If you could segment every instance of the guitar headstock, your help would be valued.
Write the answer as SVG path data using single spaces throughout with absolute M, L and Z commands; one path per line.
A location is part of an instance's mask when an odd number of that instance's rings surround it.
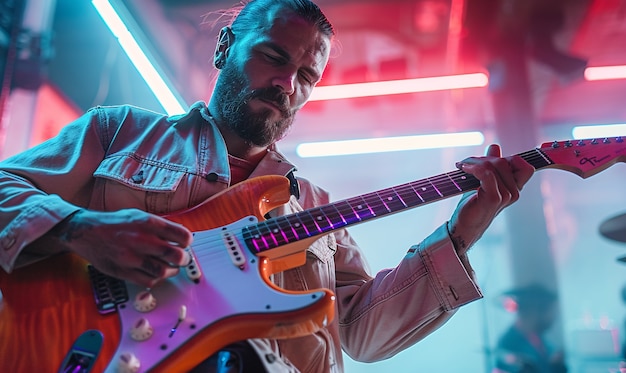
M 572 172 L 583 178 L 592 176 L 604 170 L 617 162 L 626 162 L 626 143 L 622 136 L 609 138 L 560 141 L 549 142 L 543 143 L 539 149 L 547 155 L 553 163 L 546 167 L 560 169 Z

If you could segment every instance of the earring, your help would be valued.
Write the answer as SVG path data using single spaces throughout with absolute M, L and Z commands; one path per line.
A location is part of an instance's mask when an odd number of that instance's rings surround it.
M 225 63 L 225 56 L 226 55 L 222 54 L 214 61 L 214 65 L 216 69 L 220 70 L 224 67 Z

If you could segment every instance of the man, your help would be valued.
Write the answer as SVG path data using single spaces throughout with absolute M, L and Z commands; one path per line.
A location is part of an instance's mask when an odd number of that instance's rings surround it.
M 221 71 L 208 106 L 197 102 L 186 115 L 170 118 L 129 106 L 93 109 L 66 127 L 58 137 L 1 163 L 2 176 L 0 187 L 1 264 L 8 271 L 54 253 L 69 251 L 78 254 L 109 275 L 150 287 L 177 273 L 190 260 L 183 249 L 192 243 L 192 235 L 186 228 L 158 216 L 192 207 L 239 181 L 262 175 L 284 175 L 294 180 L 292 200 L 271 214 L 286 214 L 329 202 L 328 194 L 306 180 L 292 177 L 294 168 L 273 145 L 287 132 L 297 111 L 305 104 L 328 63 L 334 30 L 317 6 L 307 0 L 254 0 L 246 4 L 230 26 L 221 29 L 214 57 L 214 66 Z M 327 326 L 310 336 L 283 340 L 254 339 L 225 350 L 207 361 L 209 371 L 224 359 L 230 367 L 256 372 L 260 363 L 267 371 L 342 372 L 342 349 L 354 359 L 369 362 L 388 358 L 420 340 L 450 318 L 458 307 L 482 296 L 473 278 L 466 253 L 500 211 L 518 199 L 519 191 L 531 176 L 534 169 L 519 157 L 500 158 L 500 149 L 493 144 L 485 157 L 466 159 L 457 166 L 481 180 L 479 191 L 465 197 L 451 218 L 420 244 L 413 247 L 397 267 L 370 277 L 362 252 L 344 229 L 321 238 L 308 248 L 306 265 L 273 275 L 273 281 L 282 288 L 293 290 L 329 288 L 337 295 L 336 316 Z
M 510 291 L 504 294 L 515 302 L 517 315 L 514 322 L 498 340 L 496 366 L 494 373 L 563 373 L 567 372 L 562 351 L 554 351 L 546 340 L 545 335 L 555 322 L 558 316 L 557 294 L 539 284 L 533 284 Z

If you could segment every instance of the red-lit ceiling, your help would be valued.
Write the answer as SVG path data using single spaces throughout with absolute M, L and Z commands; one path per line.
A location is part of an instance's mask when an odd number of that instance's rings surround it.
M 440 75 L 456 72 L 484 71 L 487 63 L 489 43 L 498 30 L 533 25 L 531 6 L 545 6 L 545 1 L 449 0 L 323 1 L 319 4 L 336 26 L 340 45 L 330 64 L 323 84 L 335 84 L 343 82 Z M 71 0 L 57 0 L 56 45 L 57 60 L 53 61 L 50 68 L 51 80 L 84 109 L 94 104 L 132 102 L 141 105 L 155 105 L 148 93 L 110 61 L 123 59 L 101 30 L 93 42 L 87 37 L 99 20 L 92 10 Z M 125 2 L 176 87 L 188 102 L 207 99 L 214 71 L 210 64 L 216 32 L 202 22 L 204 14 L 230 6 L 232 2 L 216 1 L 152 1 L 134 0 Z M 565 81 L 559 74 L 532 60 L 531 77 L 538 118 L 544 125 L 566 122 L 603 122 L 626 121 L 626 108 L 622 103 L 626 93 L 626 81 L 601 82 Z M 564 25 L 554 33 L 555 46 L 567 54 L 574 54 L 588 59 L 590 65 L 626 64 L 626 2 L 622 0 L 556 0 L 549 3 L 563 5 Z M 410 98 L 396 96 L 394 102 L 420 110 L 431 107 L 440 97 L 422 97 L 419 103 Z M 486 114 L 474 115 L 471 109 L 463 109 L 461 118 L 475 127 Z M 462 98 L 470 105 L 479 105 L 475 93 Z M 514 4 L 514 13 L 508 14 L 502 4 Z M 364 127 L 360 135 L 365 136 L 376 128 Z M 309 110 L 319 110 L 321 104 L 311 103 Z M 363 100 L 360 105 L 381 102 Z M 359 109 L 359 100 L 353 105 Z M 92 58 L 86 62 L 80 58 Z

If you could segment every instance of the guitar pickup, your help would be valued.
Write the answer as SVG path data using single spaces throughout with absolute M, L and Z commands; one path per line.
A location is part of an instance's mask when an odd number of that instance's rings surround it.
M 188 278 L 194 282 L 197 283 L 202 276 L 202 274 L 199 267 L 196 262 L 195 256 L 194 256 L 192 251 L 189 247 L 185 249 L 191 259 L 189 264 L 185 267 L 185 272 Z
M 87 267 L 96 305 L 99 313 L 102 314 L 106 314 L 114 312 L 117 310 L 117 305 L 127 302 L 129 298 L 128 292 L 126 285 L 123 281 L 107 275 L 101 272 L 91 265 L 88 265 Z
M 240 245 L 238 241 L 234 235 L 230 231 L 224 230 L 221 235 L 224 245 L 234 265 L 242 269 L 244 268 L 246 262 L 246 258 Z

